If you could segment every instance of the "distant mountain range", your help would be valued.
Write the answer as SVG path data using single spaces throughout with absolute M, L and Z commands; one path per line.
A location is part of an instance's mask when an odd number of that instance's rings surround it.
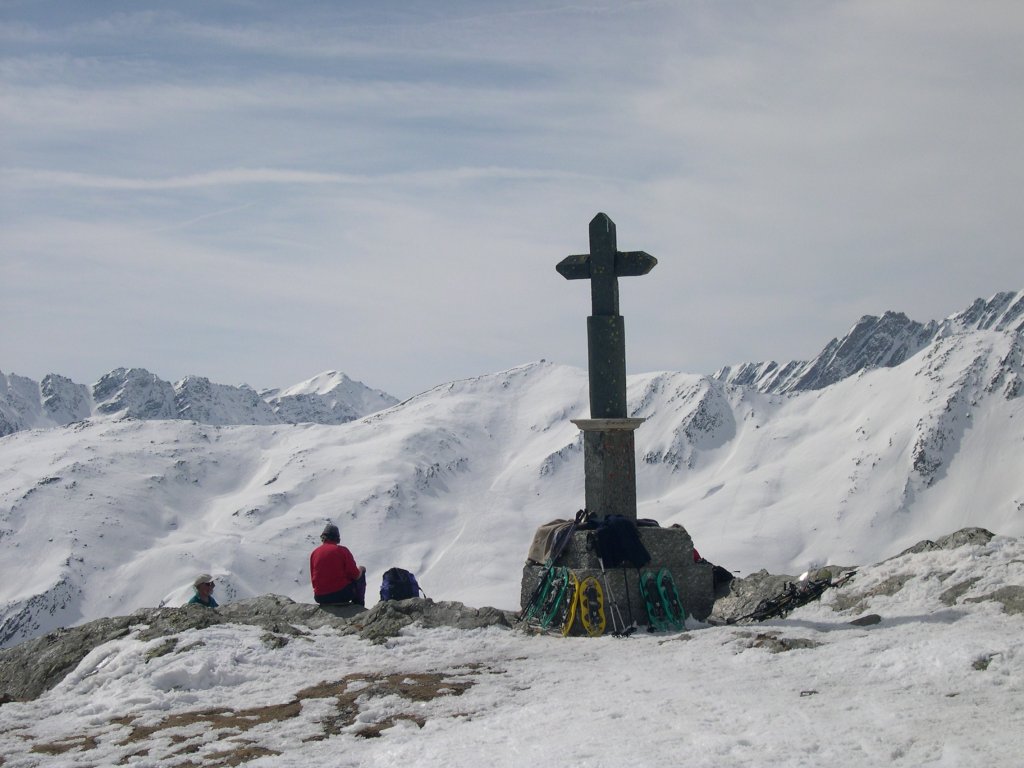
M 57 374 L 46 375 L 40 383 L 21 376 L 0 374 L 0 437 L 22 429 L 62 426 L 97 415 L 111 415 L 139 419 L 185 419 L 212 425 L 259 425 L 297 423 L 341 424 L 397 404 L 397 399 L 379 390 L 375 390 L 338 372 L 329 371 L 286 389 L 270 389 L 258 393 L 250 387 L 217 384 L 204 377 L 190 376 L 172 384 L 141 368 L 119 368 L 105 375 L 90 388 Z
M 332 373 L 285 391 L 261 393 L 190 378 L 172 386 L 139 369 L 114 371 L 90 389 L 53 375 L 37 385 L 15 376 L 0 377 L 4 419 L 13 428 L 0 443 L 0 646 L 66 625 L 158 604 L 180 604 L 196 572 L 213 573 L 221 602 L 271 592 L 309 602 L 308 554 L 326 520 L 335 521 L 373 584 L 393 564 L 413 571 L 430 597 L 515 609 L 522 565 L 536 527 L 553 519 L 570 517 L 584 502 L 582 437 L 570 419 L 588 417 L 586 371 L 543 361 L 442 385 L 401 403 Z M 973 525 L 1012 537 L 1024 535 L 1024 477 L 1019 468 L 1024 435 L 1023 293 L 996 295 L 940 322 L 918 324 L 897 313 L 862 319 L 809 363 L 735 365 L 711 375 L 653 372 L 628 377 L 628 412 L 645 420 L 635 434 L 639 516 L 687 527 L 703 556 L 734 571 L 796 573 L 825 562 L 846 565 L 876 562 L 913 544 Z
M 811 361 L 795 361 L 782 365 L 773 362 L 744 364 L 722 368 L 715 375 L 716 379 L 735 385 L 751 386 L 762 392 L 784 392 L 822 389 L 866 369 L 897 366 L 937 340 L 973 330 L 997 330 L 1019 334 L 1024 327 L 1024 293 L 1002 292 L 985 301 L 979 298 L 968 308 L 941 321 L 931 321 L 924 324 L 910 319 L 904 313 L 889 311 L 879 317 L 868 315 L 862 317 L 842 339 L 835 338 Z

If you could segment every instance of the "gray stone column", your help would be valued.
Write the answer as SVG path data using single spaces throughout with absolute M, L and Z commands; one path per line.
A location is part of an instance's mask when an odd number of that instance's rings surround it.
M 602 517 L 612 514 L 623 516 L 633 521 L 637 519 L 635 451 L 634 431 L 644 422 L 643 418 L 603 418 L 599 419 L 577 419 L 572 422 L 582 430 L 584 442 L 585 504 L 588 511 Z

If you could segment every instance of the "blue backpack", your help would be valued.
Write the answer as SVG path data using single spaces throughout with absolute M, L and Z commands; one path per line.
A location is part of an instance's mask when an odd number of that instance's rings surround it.
M 411 572 L 394 566 L 384 573 L 380 593 L 380 601 L 391 600 L 401 600 L 418 597 L 421 590 L 415 577 Z

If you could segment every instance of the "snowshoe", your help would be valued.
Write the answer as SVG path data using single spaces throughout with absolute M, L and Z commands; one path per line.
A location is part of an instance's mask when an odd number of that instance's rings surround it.
M 555 575 L 551 582 L 550 587 L 538 613 L 541 627 L 546 630 L 561 613 L 563 617 L 567 606 L 567 598 L 569 583 L 569 570 L 565 567 L 554 569 Z
M 598 579 L 594 576 L 587 576 L 580 584 L 579 594 L 580 598 L 579 607 L 580 618 L 584 628 L 589 636 L 595 637 L 603 634 L 606 626 L 603 589 Z
M 574 572 L 570 571 L 568 573 L 569 578 L 567 606 L 567 609 L 561 623 L 562 636 L 568 636 L 572 630 L 578 614 L 581 601 L 581 584 Z
M 529 621 L 538 615 L 543 615 L 542 606 L 546 604 L 551 590 L 552 584 L 556 577 L 556 569 L 550 568 L 545 573 L 541 582 L 538 586 L 534 597 L 520 619 L 521 621 L 525 622 Z
M 672 627 L 678 630 L 685 630 L 685 611 L 683 607 L 671 572 L 664 568 L 657 573 L 657 589 L 667 621 Z
M 647 570 L 642 573 L 640 579 L 640 590 L 644 601 L 649 623 L 647 631 L 661 631 L 669 629 L 671 625 L 658 587 L 658 576 L 655 572 Z

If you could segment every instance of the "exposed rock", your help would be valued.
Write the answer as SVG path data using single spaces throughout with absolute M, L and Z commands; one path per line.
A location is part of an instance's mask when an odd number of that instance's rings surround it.
M 728 594 L 715 601 L 710 621 L 714 623 L 723 623 L 746 615 L 753 611 L 762 600 L 775 596 L 782 592 L 788 582 L 794 581 L 795 577 L 788 575 L 772 575 L 765 569 L 743 578 L 734 578 L 729 584 Z
M 65 377 L 54 374 L 49 374 L 40 382 L 40 392 L 42 409 L 55 424 L 66 424 L 88 418 L 91 414 L 91 400 L 88 388 L 84 385 L 77 384 Z
M 783 574 L 771 574 L 765 569 L 743 578 L 737 577 L 728 582 L 718 584 L 714 608 L 708 621 L 713 624 L 730 623 L 753 612 L 762 601 L 782 595 L 790 583 L 798 581 L 797 577 Z M 847 581 L 856 569 L 850 566 L 828 565 L 809 571 L 805 577 L 813 583 L 828 580 L 837 586 Z
M 131 418 L 148 419 L 172 419 L 177 417 L 174 389 L 170 383 L 162 380 L 143 368 L 118 368 L 103 376 L 93 387 L 93 397 L 96 403 L 97 412 L 103 414 L 120 414 Z
M 986 671 L 992 660 L 997 654 L 986 654 L 976 659 L 972 662 L 972 668 L 977 671 Z
M 93 649 L 105 643 L 132 634 L 144 641 L 165 637 L 172 638 L 152 651 L 150 658 L 176 651 L 176 641 L 171 637 L 187 630 L 200 630 L 214 625 L 229 623 L 257 626 L 267 631 L 262 640 L 270 647 L 283 647 L 291 637 L 305 634 L 308 630 L 327 626 L 378 643 L 396 635 L 404 628 L 417 623 L 427 627 L 449 626 L 464 629 L 492 626 L 511 627 L 515 614 L 493 608 L 471 608 L 457 602 L 437 602 L 424 598 L 383 602 L 368 611 L 360 606 L 326 606 L 298 603 L 280 595 L 265 595 L 228 604 L 216 610 L 190 604 L 179 608 L 146 608 L 127 616 L 100 619 L 74 628 L 61 629 L 0 652 L 0 701 L 31 700 L 57 685 Z
M 955 605 L 958 599 L 969 590 L 980 578 L 972 578 L 954 585 L 949 588 L 939 595 L 939 600 L 945 605 L 950 606 Z
M 398 634 L 405 627 L 415 623 L 428 627 L 450 626 L 461 629 L 472 629 L 489 626 L 498 626 L 511 628 L 515 620 L 515 613 L 490 607 L 472 608 L 458 602 L 435 602 L 427 598 L 413 598 L 408 600 L 379 602 L 372 610 L 353 618 L 343 630 L 343 634 L 357 634 L 364 639 L 377 643 L 381 643 Z
M 728 623 L 751 613 L 762 600 L 778 596 L 795 577 L 786 575 L 774 575 L 764 570 L 744 578 L 735 578 L 728 586 L 728 593 L 716 600 L 710 623 Z M 913 571 L 894 574 L 866 589 L 848 587 L 838 590 L 831 602 L 832 608 L 838 612 L 866 610 L 870 598 L 895 595 L 912 579 L 919 574 Z M 995 535 L 984 528 L 968 527 L 934 540 L 924 540 L 885 562 L 907 555 L 937 550 L 950 550 L 965 546 L 985 546 Z M 1002 603 L 1007 613 L 1024 613 L 1024 587 L 1010 585 L 983 597 L 969 598 L 966 602 L 991 600 Z M 974 586 L 976 579 L 951 585 L 938 599 L 945 605 L 953 605 Z M 849 567 L 828 566 L 810 575 L 816 579 L 851 571 Z M 950 575 L 939 575 L 940 580 Z
M 200 629 L 223 622 L 224 618 L 216 611 L 199 606 L 186 606 L 181 608 L 165 608 L 143 609 L 128 616 L 105 618 L 71 628 L 64 628 L 0 651 L 0 701 L 33 699 L 56 685 L 93 649 L 109 641 L 127 636 L 135 628 L 140 628 L 139 640 L 147 640 L 178 633 L 187 629 Z
M 772 653 L 779 653 L 799 649 L 810 649 L 819 647 L 822 643 L 804 638 L 791 638 L 782 636 L 781 632 L 773 631 L 758 633 L 744 633 L 739 636 L 743 638 L 743 645 L 747 648 L 763 648 Z
M 326 626 L 344 628 L 352 618 L 367 612 L 362 606 L 348 605 L 320 606 L 312 603 L 297 603 L 282 595 L 268 594 L 252 598 L 245 599 L 222 606 L 217 611 L 225 622 L 259 626 L 271 632 L 289 632 L 288 627 L 298 625 L 311 629 L 315 629 Z
M 1000 588 L 991 593 L 980 597 L 968 598 L 963 601 L 973 603 L 985 601 L 994 601 L 1002 604 L 1005 612 L 1009 614 L 1020 614 L 1024 613 L 1024 586 L 1014 585 L 1009 585 Z
M 1021 319 L 1024 315 L 1024 293 L 999 292 L 988 300 L 978 299 L 967 309 L 947 319 L 943 324 L 945 328 L 951 331 L 972 329 L 1021 330 Z
M 38 422 L 42 413 L 39 385 L 30 379 L 14 374 L 5 374 L 0 370 L 0 437 L 32 426 Z
M 878 624 L 883 620 L 879 614 L 868 614 L 848 622 L 850 625 L 857 626 L 873 626 Z
M 253 389 L 247 386 L 230 386 L 213 383 L 206 377 L 188 376 L 174 386 L 175 393 L 174 398 L 178 417 L 206 424 L 219 425 L 254 424 L 267 425 L 281 422 L 271 406 Z
M 986 545 L 996 535 L 981 527 L 967 527 L 933 541 L 929 540 L 923 540 L 890 559 L 907 555 L 936 550 L 949 550 L 968 545 Z
M 901 363 L 922 349 L 934 338 L 939 326 L 934 321 L 925 325 L 909 319 L 905 314 L 898 312 L 885 312 L 881 318 L 868 315 L 861 318 L 843 339 L 833 339 L 822 351 L 815 360 L 811 361 L 790 386 L 791 390 L 817 390 L 841 380 L 861 370 L 880 367 L 892 367 Z
M 833 606 L 836 611 L 844 611 L 849 610 L 860 611 L 865 609 L 867 599 L 879 596 L 892 596 L 899 592 L 915 574 L 911 573 L 902 573 L 889 577 L 870 589 L 857 591 L 845 591 L 837 595 L 833 602 Z

